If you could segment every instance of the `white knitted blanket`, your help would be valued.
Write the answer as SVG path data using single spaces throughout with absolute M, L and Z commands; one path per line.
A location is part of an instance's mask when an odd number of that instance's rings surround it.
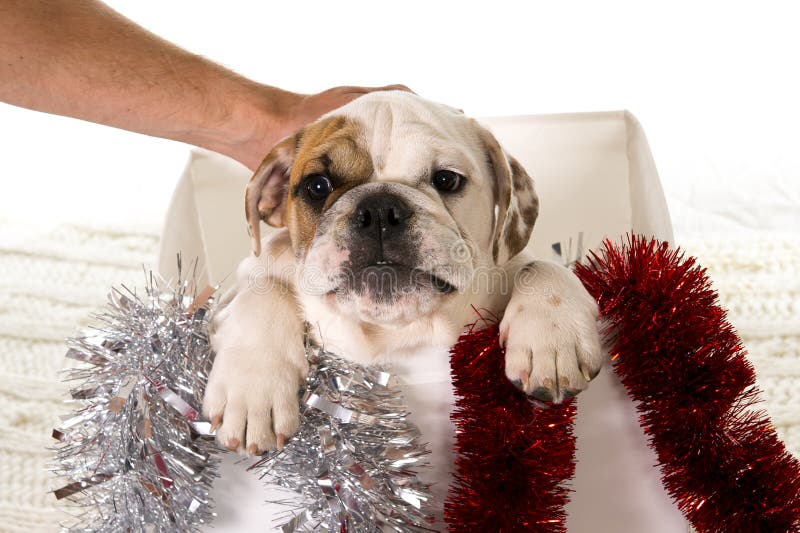
M 79 326 L 87 324 L 89 314 L 102 306 L 109 288 L 124 283 L 130 286 L 142 286 L 144 278 L 142 266 L 154 264 L 158 238 L 156 228 L 140 230 L 68 225 L 47 229 L 32 229 L 21 224 L 0 221 L 0 340 L 0 445 L 0 532 L 20 532 L 57 531 L 65 515 L 56 506 L 56 499 L 50 491 L 58 484 L 46 468 L 53 454 L 46 448 L 52 445 L 51 432 L 67 409 L 64 403 L 67 388 L 59 382 L 59 372 L 65 365 L 64 339 L 75 334 Z
M 800 457 L 800 235 L 776 234 L 767 239 L 762 232 L 760 236 L 690 237 L 679 240 L 679 244 L 690 254 L 697 257 L 701 265 L 706 267 L 730 320 L 744 341 L 750 360 L 756 368 L 758 383 L 763 392 L 767 410 L 780 436 L 796 456 Z
M 63 339 L 71 335 L 102 305 L 109 287 L 116 285 L 142 286 L 143 280 L 142 265 L 153 266 L 157 244 L 157 228 L 139 230 L 79 225 L 64 225 L 46 230 L 34 230 L 0 220 L 0 413 L 0 532 L 56 531 L 63 516 L 50 492 L 58 484 L 47 471 L 51 431 L 64 411 L 65 387 L 59 383 L 58 372 L 65 365 Z M 715 240 L 684 239 L 683 244 L 707 266 L 732 320 L 744 338 L 764 389 L 767 407 L 780 433 L 794 453 L 800 453 L 800 254 L 800 243 L 797 239 L 747 240 Z

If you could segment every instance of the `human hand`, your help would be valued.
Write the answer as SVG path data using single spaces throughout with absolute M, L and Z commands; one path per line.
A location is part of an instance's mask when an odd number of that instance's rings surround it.
M 358 97 L 371 92 L 397 90 L 412 92 L 407 86 L 399 84 L 380 87 L 367 87 L 345 86 L 335 87 L 316 94 L 306 95 L 294 95 L 299 97 L 287 111 L 284 122 L 282 138 L 293 133 L 302 127 L 318 118 L 327 112 L 342 106 Z
M 332 110 L 342 106 L 360 96 L 376 91 L 398 90 L 412 92 L 407 86 L 399 84 L 380 87 L 368 87 L 346 86 L 335 87 L 315 94 L 306 95 L 282 91 L 273 87 L 261 86 L 261 104 L 255 113 L 251 112 L 243 114 L 240 120 L 248 122 L 243 129 L 247 134 L 223 152 L 254 170 L 275 143 Z

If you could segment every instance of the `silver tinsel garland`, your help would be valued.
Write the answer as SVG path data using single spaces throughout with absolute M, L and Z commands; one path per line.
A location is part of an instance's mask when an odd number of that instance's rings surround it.
M 69 339 L 67 357 L 83 363 L 67 373 L 67 379 L 76 383 L 70 394 L 79 408 L 52 433 L 57 440 L 54 472 L 68 481 L 54 494 L 77 504 L 74 522 L 64 526 L 67 531 L 194 531 L 214 519 L 210 494 L 218 463 L 210 425 L 199 416 L 202 397 L 214 357 L 207 337 L 212 291 L 209 287 L 197 295 L 193 280 L 181 281 L 173 289 L 151 275 L 142 296 L 125 288 L 111 291 L 107 310 L 96 317 L 100 324 L 82 336 Z M 299 493 L 302 505 L 288 504 L 283 531 L 377 532 L 390 531 L 431 531 L 430 487 L 417 478 L 417 469 L 426 466 L 427 444 L 421 443 L 419 431 L 410 421 L 395 379 L 381 369 L 354 364 L 322 350 L 307 346 L 310 368 L 305 389 L 300 392 L 301 416 L 299 431 L 289 439 L 283 450 L 267 453 L 252 467 L 268 482 Z
M 123 531 L 194 531 L 214 517 L 208 491 L 216 474 L 218 459 L 208 423 L 201 421 L 199 414 L 202 396 L 213 359 L 207 332 L 208 299 L 213 291 L 207 289 L 197 296 L 192 281 L 181 281 L 172 289 L 150 275 L 144 294 L 138 295 L 124 288 L 110 291 L 108 309 L 96 317 L 99 324 L 82 336 L 69 339 L 67 356 L 82 363 L 68 372 L 67 380 L 77 382 L 70 392 L 78 409 L 52 433 L 57 440 L 54 472 L 69 482 L 54 493 L 75 503 L 74 520 L 63 527 L 70 531 L 118 532 Z
M 253 467 L 268 484 L 276 484 L 301 495 L 303 504 L 287 512 L 287 519 L 281 525 L 284 532 L 327 531 L 333 533 L 345 532 L 432 531 L 430 486 L 417 479 L 418 468 L 427 466 L 428 446 L 420 442 L 420 431 L 411 423 L 395 378 L 378 368 L 359 365 L 342 359 L 321 349 L 307 347 L 310 369 L 305 391 L 301 392 L 300 428 L 281 450 L 268 453 Z

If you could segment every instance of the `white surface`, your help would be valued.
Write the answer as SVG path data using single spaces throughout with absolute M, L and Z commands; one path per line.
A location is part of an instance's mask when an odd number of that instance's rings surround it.
M 800 176 L 795 175 L 791 168 L 791 155 L 774 162 L 757 161 L 746 164 L 736 161 L 726 160 L 727 149 L 717 147 L 714 155 L 695 162 L 697 170 L 674 179 L 668 186 L 670 210 L 672 214 L 678 243 L 687 238 L 723 239 L 729 237 L 746 235 L 750 239 L 758 238 L 769 239 L 774 236 L 800 238 Z
M 315 91 L 339 84 L 378 85 L 402 81 L 424 96 L 463 108 L 471 116 L 495 116 L 630 108 L 646 127 L 667 193 L 684 180 L 700 182 L 719 176 L 728 180 L 744 174 L 756 194 L 774 180 L 791 187 L 800 182 L 800 152 L 796 148 L 800 82 L 795 65 L 800 44 L 796 3 L 768 1 L 757 4 L 714 1 L 698 3 L 685 0 L 663 3 L 612 0 L 605 2 L 469 2 L 412 0 L 404 3 L 324 2 L 255 2 L 251 0 L 177 2 L 108 0 L 113 7 L 162 36 L 261 81 L 300 91 Z M 0 214 L 28 219 L 69 220 L 79 217 L 112 221 L 162 217 L 185 157 L 186 146 L 74 121 L 37 114 L 0 104 L 0 178 L 5 189 L 0 197 Z
M 89 315 L 102 309 L 110 286 L 142 287 L 144 280 L 141 264 L 153 264 L 158 238 L 156 227 L 129 227 L 62 225 L 44 231 L 34 230 L 22 223 L 12 223 L 0 219 L 0 364 L 0 408 L 4 414 L 0 427 L 0 531 L 6 533 L 57 532 L 60 522 L 70 518 L 64 511 L 64 501 L 58 509 L 52 490 L 63 486 L 68 482 L 55 479 L 51 471 L 54 441 L 51 436 L 52 430 L 74 406 L 67 404 L 69 386 L 61 381 L 61 371 L 67 363 L 64 339 L 73 335 L 90 321 Z
M 614 238 L 632 229 L 671 239 L 669 218 L 646 140 L 635 119 L 625 112 L 513 117 L 486 120 L 500 141 L 533 175 L 541 200 L 541 208 L 531 246 L 538 255 L 550 258 L 550 243 L 567 240 L 583 230 L 586 248 L 594 248 L 607 236 Z M 567 509 L 569 532 L 597 531 L 673 533 L 685 531 L 684 521 L 660 486 L 653 453 L 646 446 L 634 409 L 615 377 L 606 369 L 580 398 L 576 424 L 578 466 L 572 486 L 575 492 Z M 245 169 L 207 153 L 195 153 L 182 177 L 165 225 L 160 271 L 170 273 L 176 249 L 192 250 L 203 258 L 212 284 L 224 280 L 249 250 L 241 202 L 243 187 L 250 175 Z M 436 484 L 440 506 L 450 480 L 453 431 L 449 421 L 451 395 L 447 353 L 419 353 L 412 361 L 398 362 L 395 370 L 405 385 L 403 389 L 414 418 L 426 439 L 433 444 L 432 471 L 425 475 Z M 234 465 L 227 465 L 225 475 L 236 477 L 213 491 L 221 509 L 215 528 L 222 531 L 255 531 L 272 522 L 277 507 L 262 504 L 271 497 L 268 491 L 240 478 L 250 475 Z
M 185 3 L 108 1 L 112 6 L 163 36 L 262 81 L 297 90 L 312 91 L 338 84 L 406 83 L 422 95 L 462 107 L 469 114 L 478 116 L 630 108 L 646 127 L 672 211 L 679 243 L 687 236 L 729 237 L 731 246 L 753 244 L 734 240 L 743 228 L 785 232 L 796 239 L 800 225 L 800 160 L 796 131 L 800 118 L 800 82 L 795 65 L 800 36 L 796 30 L 797 6 L 790 2 L 739 3 L 678 1 L 659 4 L 630 1 L 587 2 L 506 2 L 482 3 L 412 1 L 403 3 L 310 2 L 194 1 L 189 9 Z M 160 220 L 186 157 L 186 146 L 70 120 L 38 114 L 0 104 L 0 217 L 51 224 L 80 217 L 100 221 Z M 787 276 L 792 271 L 779 256 L 763 275 Z M 37 499 L 30 509 L 14 499 L 7 505 L 28 517 L 45 506 Z M 4 317 L 7 337 L 16 351 L 18 324 Z M 69 269 L 81 265 L 83 250 L 77 244 L 70 249 Z M 13 462 L 26 465 L 22 475 L 42 471 L 39 463 Z M 100 254 L 116 256 L 119 247 L 105 244 Z M 796 354 L 795 345 L 775 342 L 783 352 Z M 749 283 L 744 265 L 736 278 L 739 285 Z M 17 280 L 10 273 L 4 295 L 10 294 Z M 100 299 L 114 279 L 98 285 Z M 728 255 L 719 259 L 721 269 L 731 268 Z M 759 295 L 742 292 L 743 301 L 759 300 Z M 16 381 L 2 392 L 18 395 Z M 763 260 L 755 257 L 748 268 L 757 269 Z M 798 372 L 796 358 L 786 372 Z M 63 239 L 42 240 L 44 247 Z M 19 308 L 35 315 L 39 308 Z

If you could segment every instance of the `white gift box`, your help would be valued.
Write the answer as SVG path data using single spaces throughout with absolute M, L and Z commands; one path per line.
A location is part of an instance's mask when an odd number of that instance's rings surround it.
M 510 117 L 483 120 L 507 150 L 518 159 L 534 179 L 542 205 L 529 247 L 541 258 L 552 259 L 552 243 L 573 241 L 582 232 L 584 249 L 595 249 L 606 236 L 616 240 L 629 231 L 671 241 L 671 225 L 663 193 L 644 132 L 636 119 L 628 111 Z M 686 532 L 687 524 L 662 487 L 654 453 L 648 448 L 633 405 L 608 365 L 578 399 L 577 434 L 577 467 L 566 525 L 569 532 L 659 533 Z M 243 209 L 244 188 L 251 174 L 246 168 L 224 157 L 204 151 L 193 151 L 176 189 L 164 224 L 158 269 L 165 277 L 174 277 L 178 251 L 186 261 L 199 257 L 201 272 L 199 282 L 230 286 L 237 265 L 250 249 Z M 423 477 L 434 482 L 439 508 L 446 493 L 452 470 L 453 429 L 448 416 L 453 401 L 450 383 L 448 353 L 419 353 L 413 360 L 398 361 L 393 370 L 402 379 L 404 395 L 413 417 L 432 449 L 432 469 Z M 244 468 L 254 461 L 227 454 L 213 492 L 218 515 L 214 530 L 244 532 L 270 530 L 282 507 L 266 503 L 273 492 Z

